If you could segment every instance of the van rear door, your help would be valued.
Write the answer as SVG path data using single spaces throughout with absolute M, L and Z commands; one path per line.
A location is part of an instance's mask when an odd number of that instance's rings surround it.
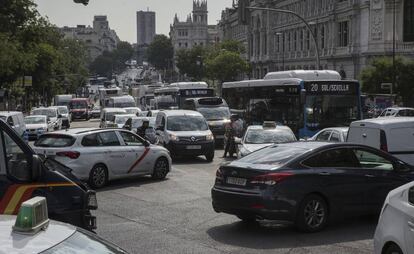
M 409 164 L 414 165 L 414 127 L 406 127 L 404 128 L 396 128 L 390 129 L 389 133 L 387 133 L 388 147 L 389 152 L 403 161 Z
M 359 127 L 354 127 L 354 126 L 349 129 L 348 137 L 347 138 L 347 142 L 366 145 L 369 146 L 379 149 L 380 149 L 380 129 L 375 128 Z

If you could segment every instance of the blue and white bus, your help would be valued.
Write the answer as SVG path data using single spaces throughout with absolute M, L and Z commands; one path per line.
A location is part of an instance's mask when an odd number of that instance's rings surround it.
M 266 121 L 275 121 L 281 124 L 289 126 L 299 138 L 303 138 L 310 137 L 323 128 L 332 127 L 349 126 L 351 122 L 361 119 L 360 85 L 358 81 L 342 80 L 338 72 L 334 71 L 318 71 L 299 70 L 295 71 L 289 71 L 269 73 L 261 80 L 249 80 L 223 83 L 222 90 L 222 94 L 228 103 L 231 109 L 238 112 L 243 111 L 247 124 L 260 124 Z

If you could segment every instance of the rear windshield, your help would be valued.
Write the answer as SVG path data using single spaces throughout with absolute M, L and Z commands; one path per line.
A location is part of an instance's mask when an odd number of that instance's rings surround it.
M 83 109 L 87 108 L 87 102 L 85 101 L 71 101 L 69 104 L 69 108 L 72 109 Z
M 307 152 L 308 150 L 304 148 L 288 146 L 286 145 L 273 145 L 273 146 L 266 148 L 250 154 L 247 156 L 239 160 L 239 162 L 254 164 L 265 164 L 270 165 L 281 166 L 293 159 Z
M 34 145 L 38 147 L 69 147 L 73 145 L 76 139 L 73 137 L 65 135 L 49 134 L 45 134 L 47 135 L 42 135 L 35 143 Z
M 205 117 L 189 116 L 170 116 L 172 117 L 168 117 L 167 129 L 171 131 L 203 131 L 208 130 L 208 126 L 204 118 Z
M 31 112 L 31 115 L 44 115 L 50 117 L 57 117 L 57 110 L 55 109 L 36 109 Z
M 288 131 L 284 131 L 264 130 L 259 129 L 257 130 L 249 130 L 246 135 L 245 143 L 248 144 L 253 144 L 284 143 L 292 142 L 296 141 L 296 138 L 292 132 Z

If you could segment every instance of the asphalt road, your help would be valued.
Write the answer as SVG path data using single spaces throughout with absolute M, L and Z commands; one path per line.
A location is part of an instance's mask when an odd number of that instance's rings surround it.
M 224 214 L 218 214 L 214 212 L 211 205 L 210 190 L 213 184 L 217 168 L 223 161 L 221 157 L 223 151 L 216 151 L 216 158 L 213 163 L 208 163 L 201 157 L 196 159 L 174 161 L 173 170 L 165 181 L 155 181 L 145 177 L 111 182 L 109 186 L 98 191 L 98 198 L 99 208 L 96 214 L 98 221 L 98 227 L 97 234 L 115 243 L 131 253 L 290 253 L 302 254 L 307 253 L 372 253 L 373 248 L 372 239 L 376 225 L 376 218 L 360 218 L 348 219 L 329 227 L 323 232 L 312 234 L 305 234 L 297 232 L 293 227 L 272 222 L 262 222 L 252 225 L 244 225 L 236 217 Z M 100 124 L 95 119 L 88 122 L 74 122 L 71 127 L 96 127 Z

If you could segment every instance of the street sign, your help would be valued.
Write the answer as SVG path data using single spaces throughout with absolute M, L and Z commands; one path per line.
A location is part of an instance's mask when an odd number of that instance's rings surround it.
M 31 87 L 32 85 L 32 76 L 24 76 L 24 86 L 27 87 Z

